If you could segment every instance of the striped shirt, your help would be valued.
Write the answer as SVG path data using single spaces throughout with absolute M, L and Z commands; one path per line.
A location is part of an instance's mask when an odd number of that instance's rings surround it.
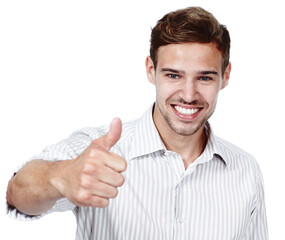
M 127 169 L 123 174 L 125 178 L 125 184 L 119 188 L 119 193 L 115 199 L 111 199 L 108 208 L 77 207 L 65 199 L 59 200 L 49 212 L 72 210 L 77 220 L 77 227 L 76 240 L 82 240 L 104 239 L 109 240 L 117 239 L 138 240 L 174 239 L 211 240 L 264 240 L 268 238 L 262 176 L 258 164 L 252 156 L 233 145 L 215 136 L 208 125 L 208 142 L 203 152 L 186 170 L 179 154 L 167 150 L 160 137 L 152 119 L 152 107 L 140 119 L 123 124 L 123 131 L 120 141 L 110 150 L 126 158 L 128 165 Z M 34 158 L 50 160 L 72 159 L 79 155 L 93 140 L 108 132 L 108 126 L 97 128 L 85 128 L 75 132 L 69 138 L 47 148 Z

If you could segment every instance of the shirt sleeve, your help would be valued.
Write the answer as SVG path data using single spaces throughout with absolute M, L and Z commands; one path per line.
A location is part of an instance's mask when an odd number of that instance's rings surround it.
M 244 239 L 247 240 L 268 240 L 268 228 L 267 223 L 266 210 L 264 196 L 264 187 L 262 174 L 258 165 L 257 164 L 256 177 L 256 202 L 255 207 L 252 212 L 251 217 L 250 223 Z
M 96 129 L 86 128 L 77 131 L 72 134 L 66 139 L 56 144 L 51 145 L 47 147 L 40 153 L 32 157 L 30 160 L 39 159 L 45 160 L 52 161 L 66 160 L 73 159 L 83 152 L 90 144 L 92 140 L 101 135 L 100 132 L 97 132 Z M 51 209 L 44 213 L 40 215 L 34 216 L 30 216 L 23 214 L 14 208 L 12 210 L 8 205 L 9 213 L 10 217 L 15 218 L 19 220 L 31 220 L 40 218 L 45 215 L 54 212 L 62 212 L 71 210 L 75 210 L 76 206 L 65 198 L 64 198 L 57 201 Z M 23 166 L 24 164 L 20 165 Z

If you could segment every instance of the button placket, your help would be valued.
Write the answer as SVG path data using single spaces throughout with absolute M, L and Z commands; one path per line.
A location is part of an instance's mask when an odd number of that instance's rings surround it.
M 181 201 L 183 196 L 180 194 L 182 194 L 181 189 L 181 184 L 182 179 L 181 178 L 177 185 L 175 189 L 175 220 L 177 224 L 180 224 L 184 222 L 183 215 L 183 210 L 182 212 L 183 207 L 182 205 L 182 201 Z
M 183 175 L 184 173 L 184 169 L 181 168 L 181 164 L 184 165 L 181 162 L 180 158 L 179 158 L 180 156 L 174 152 L 168 151 L 167 150 L 164 154 L 164 156 L 167 160 L 167 162 L 170 167 L 174 173 L 176 177 L 177 181 L 179 181 Z

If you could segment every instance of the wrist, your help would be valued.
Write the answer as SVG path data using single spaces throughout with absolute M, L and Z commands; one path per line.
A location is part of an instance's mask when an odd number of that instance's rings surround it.
M 49 171 L 49 175 L 48 180 L 49 178 L 49 184 L 53 192 L 53 196 L 55 197 L 55 201 L 56 200 L 66 197 L 66 170 L 68 166 L 73 160 L 65 160 L 63 161 L 58 161 L 52 162 L 52 166 L 51 166 Z

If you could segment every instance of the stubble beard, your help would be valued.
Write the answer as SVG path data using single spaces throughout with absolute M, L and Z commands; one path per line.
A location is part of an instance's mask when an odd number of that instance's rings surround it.
M 208 120 L 210 118 L 214 111 L 208 116 L 207 116 L 201 120 L 201 121 L 196 124 L 192 122 L 180 122 L 179 125 L 184 125 L 183 127 L 179 127 L 178 124 L 173 122 L 170 117 L 168 113 L 167 115 L 167 111 L 163 111 L 163 110 L 159 104 L 157 103 L 158 108 L 161 114 L 168 125 L 173 132 L 179 135 L 184 136 L 189 136 L 193 135 L 199 131 L 201 127 L 203 127 Z M 194 126 L 191 126 L 192 125 Z

